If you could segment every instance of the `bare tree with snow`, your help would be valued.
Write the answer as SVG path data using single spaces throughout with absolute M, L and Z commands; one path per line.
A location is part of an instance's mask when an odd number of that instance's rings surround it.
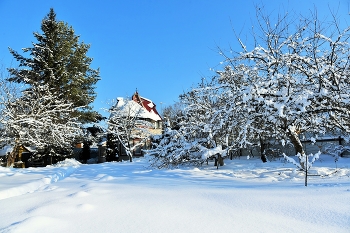
M 173 128 L 179 128 L 179 120 L 183 114 L 183 104 L 180 102 L 175 102 L 174 104 L 164 107 L 163 111 L 162 112 L 163 117 L 168 121 L 170 127 Z
M 1 72 L 0 75 L 0 129 L 0 147 L 2 147 L 8 144 L 9 142 L 7 133 L 6 129 L 7 127 L 6 122 L 8 118 L 7 114 L 6 113 L 7 109 L 6 108 L 18 98 L 21 96 L 20 87 L 17 85 L 13 83 L 6 80 L 6 77 L 4 77 L 4 72 Z M 8 156 L 7 161 L 11 164 L 15 163 L 14 162 L 15 157 L 13 156 Z
M 29 89 L 25 89 L 20 97 L 16 98 L 12 98 L 5 102 L 2 111 L 3 116 L 1 120 L 1 124 L 4 132 L 2 140 L 9 144 L 13 144 L 14 148 L 7 165 L 11 166 L 17 156 L 17 149 L 20 145 L 29 146 L 35 146 L 40 153 L 45 156 L 61 156 L 68 155 L 71 150 L 76 138 L 81 135 L 80 124 L 77 119 L 71 117 L 71 112 L 73 111 L 72 104 L 57 97 L 60 94 L 49 91 L 48 85 L 40 85 L 38 84 Z
M 244 116 L 246 123 L 241 125 L 243 132 L 250 132 L 248 134 L 279 139 L 283 144 L 291 142 L 300 158 L 301 165 L 304 169 L 305 152 L 299 136 L 306 132 L 314 133 L 316 136 L 337 131 L 346 134 L 350 133 L 349 122 L 350 112 L 349 103 L 350 97 L 348 91 L 350 87 L 349 76 L 349 65 L 348 58 L 350 53 L 349 38 L 349 28 L 341 29 L 340 24 L 334 15 L 332 21 L 322 21 L 318 19 L 316 14 L 308 18 L 302 17 L 299 21 L 286 15 L 279 17 L 274 21 L 271 17 L 266 17 L 258 8 L 257 12 L 258 22 L 260 26 L 260 33 L 254 32 L 254 42 L 255 46 L 251 51 L 240 39 L 243 51 L 232 57 L 222 52 L 226 59 L 226 67 L 224 71 L 219 72 L 222 85 L 228 88 L 232 87 L 232 98 L 239 96 L 239 101 L 232 99 L 232 103 L 239 109 L 236 116 Z M 237 91 L 235 83 L 237 80 L 241 80 L 242 85 Z M 240 139 L 249 144 L 246 136 L 242 134 Z

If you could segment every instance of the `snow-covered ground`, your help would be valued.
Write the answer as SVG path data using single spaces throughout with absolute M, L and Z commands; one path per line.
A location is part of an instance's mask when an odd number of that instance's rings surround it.
M 321 155 L 320 160 L 315 163 L 310 173 L 317 176 L 309 176 L 308 188 L 304 186 L 304 175 L 291 165 L 280 160 L 263 164 L 258 158 L 246 159 L 225 160 L 225 166 L 217 170 L 212 163 L 198 168 L 186 168 L 167 170 L 157 170 L 149 168 L 145 159 L 137 159 L 132 163 L 126 162 L 83 165 L 73 160 L 67 160 L 55 166 L 24 169 L 0 168 L 0 232 L 153 232 L 310 232 L 350 232 L 350 159 L 340 159 L 336 165 L 330 156 Z

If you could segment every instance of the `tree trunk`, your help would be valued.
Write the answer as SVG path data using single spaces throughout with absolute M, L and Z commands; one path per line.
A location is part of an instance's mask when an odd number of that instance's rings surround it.
M 305 156 L 305 152 L 302 144 L 299 138 L 297 133 L 292 131 L 289 128 L 288 130 L 288 136 L 290 139 L 296 151 L 296 154 L 300 154 L 301 156 Z M 300 160 L 300 158 L 299 157 L 299 161 L 302 168 L 305 169 L 305 163 Z
M 130 145 L 130 139 L 128 139 L 127 147 L 128 145 L 127 153 L 129 156 L 129 161 L 132 162 L 133 153 L 130 151 L 131 146 Z
M 224 166 L 224 159 L 220 154 L 219 156 L 219 164 L 220 166 Z
M 216 158 L 215 156 L 215 161 L 214 166 L 218 167 L 217 168 L 218 170 L 219 166 L 223 166 L 224 164 L 224 160 L 221 155 L 222 154 L 218 154 Z
M 267 159 L 265 151 L 266 148 L 264 147 L 266 147 L 262 138 L 260 136 L 259 140 L 260 138 L 260 147 L 261 159 L 263 163 L 267 162 Z
M 132 162 L 133 160 L 133 156 L 132 152 L 128 150 L 127 153 L 129 157 L 129 161 Z

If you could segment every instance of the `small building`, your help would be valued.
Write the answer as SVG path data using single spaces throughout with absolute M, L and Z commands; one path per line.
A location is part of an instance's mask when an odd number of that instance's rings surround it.
M 133 94 L 132 99 L 134 101 L 142 107 L 145 111 L 140 115 L 140 119 L 150 122 L 154 125 L 154 129 L 156 129 L 157 130 L 153 131 L 153 134 L 161 134 L 162 124 L 162 118 L 158 112 L 156 108 L 156 104 L 155 104 L 150 100 L 146 98 L 140 96 L 138 92 L 137 91 Z
M 125 100 L 125 99 L 121 97 L 117 98 L 118 101 L 115 107 L 120 108 L 120 113 L 122 117 L 136 117 L 137 121 L 136 124 L 138 129 L 142 128 L 147 129 L 147 133 L 145 134 L 141 131 L 134 130 L 133 136 L 129 143 L 131 147 L 135 146 L 136 147 L 132 152 L 133 156 L 143 156 L 143 149 L 149 149 L 151 145 L 150 135 L 158 135 L 162 134 L 162 126 L 163 122 L 162 118 L 156 109 L 156 105 L 149 99 L 143 97 L 136 91 L 129 100 Z M 105 153 L 106 153 L 106 161 L 114 161 L 116 156 L 118 157 L 117 160 L 127 160 L 128 157 L 124 148 L 121 144 L 119 144 L 112 134 L 107 134 L 107 140 L 106 147 L 108 148 Z M 103 151 L 104 150 L 102 145 L 98 148 Z M 103 161 L 103 156 L 98 160 Z M 113 118 L 113 112 L 110 117 Z
M 34 153 L 36 152 L 36 148 L 22 145 L 18 145 L 15 149 L 16 156 L 13 161 L 14 163 L 14 167 L 18 168 L 22 168 L 31 166 L 31 164 L 29 160 Z M 7 161 L 9 155 L 14 152 L 14 147 L 9 145 L 7 145 L 0 149 L 0 157 L 1 165 L 4 166 L 8 166 Z

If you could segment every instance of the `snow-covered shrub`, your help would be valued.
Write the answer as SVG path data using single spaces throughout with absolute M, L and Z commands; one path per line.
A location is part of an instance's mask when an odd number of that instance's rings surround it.
M 350 146 L 347 146 L 339 145 L 332 144 L 325 147 L 324 151 L 325 153 L 330 155 L 333 156 L 336 162 L 338 161 L 340 156 L 345 152 L 350 152 Z
M 146 151 L 146 156 L 150 159 L 151 166 L 159 168 L 170 168 L 185 164 L 201 165 L 204 161 L 202 158 L 201 153 L 205 149 L 197 142 L 189 142 L 179 131 L 168 128 L 165 131 L 163 136 L 158 141 L 153 143 L 154 149 Z
M 153 142 L 153 149 L 147 151 L 146 156 L 149 160 L 152 167 L 161 168 L 172 168 L 177 167 L 181 165 L 185 165 L 200 166 L 210 158 L 215 156 L 218 154 L 226 155 L 226 150 L 222 150 L 221 145 L 215 148 L 209 149 L 203 146 L 203 141 L 199 140 L 189 140 L 186 136 L 181 130 L 177 130 L 167 127 L 164 131 L 163 135 L 157 140 Z
M 287 161 L 293 164 L 298 168 L 301 170 L 307 171 L 311 168 L 315 161 L 319 159 L 319 157 L 321 154 L 320 150 L 319 152 L 315 154 L 303 155 L 299 153 L 295 156 L 299 159 L 299 162 L 296 162 L 292 157 L 288 156 L 284 153 L 283 152 L 283 156 L 286 160 Z

